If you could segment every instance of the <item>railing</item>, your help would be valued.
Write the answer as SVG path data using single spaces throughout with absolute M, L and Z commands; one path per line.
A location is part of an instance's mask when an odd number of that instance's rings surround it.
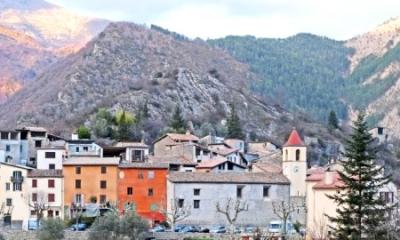
M 24 178 L 23 176 L 11 176 L 11 182 L 16 183 L 22 183 Z

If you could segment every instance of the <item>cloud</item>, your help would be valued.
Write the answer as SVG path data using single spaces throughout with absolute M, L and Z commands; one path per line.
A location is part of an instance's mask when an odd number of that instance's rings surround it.
M 367 31 L 386 20 L 397 15 L 400 7 L 400 1 L 394 0 L 367 1 L 361 0 L 234 0 L 96 0 L 49 0 L 52 2 L 79 12 L 83 14 L 114 20 L 132 21 L 137 23 L 156 24 L 191 37 L 214 38 L 229 35 L 244 35 L 248 34 L 260 37 L 286 37 L 301 32 L 308 32 L 342 40 Z

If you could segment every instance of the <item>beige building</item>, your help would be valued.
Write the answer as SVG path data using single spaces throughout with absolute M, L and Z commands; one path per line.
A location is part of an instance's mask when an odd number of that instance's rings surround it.
M 296 129 L 293 129 L 287 141 L 283 147 L 283 155 L 282 166 L 283 174 L 291 181 L 290 194 L 292 196 L 305 196 L 306 192 L 306 183 L 305 185 L 307 170 L 307 148 Z
M 176 155 L 174 148 L 176 145 L 180 145 L 184 143 L 196 143 L 200 140 L 199 139 L 198 137 L 187 132 L 186 134 L 169 133 L 161 137 L 154 142 L 154 156 L 158 157 L 159 156 L 167 156 Z
M 0 163 L 0 212 L 2 217 L 9 216 L 10 223 L 15 226 L 20 227 L 26 228 L 28 219 L 30 215 L 28 200 L 29 199 L 28 192 L 29 188 L 27 178 L 28 172 L 33 169 L 25 166 L 6 163 Z
M 64 187 L 62 170 L 48 169 L 35 169 L 28 172 L 28 179 L 27 177 L 28 186 L 29 202 L 30 206 L 34 206 L 36 204 L 42 204 L 46 209 L 43 215 L 44 218 L 50 217 L 58 217 L 63 218 L 64 214 L 64 202 L 63 195 Z M 33 208 L 31 208 L 30 215 L 31 218 L 35 218 L 36 214 Z

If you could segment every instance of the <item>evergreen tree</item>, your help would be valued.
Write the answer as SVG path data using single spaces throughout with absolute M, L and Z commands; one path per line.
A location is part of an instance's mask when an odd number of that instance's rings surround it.
M 135 123 L 135 119 L 133 115 L 131 114 L 130 114 L 124 110 L 116 113 L 115 121 L 117 125 L 117 139 L 121 141 L 122 140 L 127 140 L 130 138 L 131 134 L 131 128 L 134 123 Z
M 236 112 L 235 107 L 232 103 L 231 108 L 231 109 L 229 117 L 227 120 L 227 132 L 228 130 L 227 136 L 228 138 L 232 138 L 243 139 L 244 137 L 243 131 L 242 130 L 240 121 L 239 117 Z
M 182 111 L 179 105 L 177 105 L 174 111 L 170 125 L 171 128 L 175 131 L 179 133 L 181 133 L 185 132 L 186 128 L 186 123 L 182 115 Z
M 338 127 L 338 121 L 335 111 L 331 110 L 333 111 L 330 111 L 328 119 L 328 128 L 331 130 L 338 129 L 339 125 Z
M 360 114 L 354 123 L 353 132 L 350 138 L 347 142 L 346 151 L 346 160 L 342 160 L 343 171 L 338 171 L 343 184 L 335 194 L 328 196 L 338 204 L 337 213 L 337 217 L 328 217 L 330 221 L 337 224 L 333 227 L 335 237 L 342 240 L 351 239 L 351 240 L 368 239 L 382 239 L 384 221 L 390 206 L 385 205 L 383 201 L 379 198 L 378 189 L 390 181 L 389 177 L 382 176 L 383 168 L 377 165 L 375 160 L 377 149 L 371 145 L 373 140 L 368 131 L 368 127 L 363 114 Z
M 91 134 L 89 129 L 84 126 L 80 126 L 77 131 L 77 132 L 79 139 L 89 139 L 91 138 Z

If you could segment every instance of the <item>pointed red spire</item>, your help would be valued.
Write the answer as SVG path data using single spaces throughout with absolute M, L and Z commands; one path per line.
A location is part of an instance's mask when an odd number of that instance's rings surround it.
M 291 146 L 305 146 L 305 145 L 300 136 L 300 135 L 294 127 L 287 141 L 284 145 L 284 147 Z

